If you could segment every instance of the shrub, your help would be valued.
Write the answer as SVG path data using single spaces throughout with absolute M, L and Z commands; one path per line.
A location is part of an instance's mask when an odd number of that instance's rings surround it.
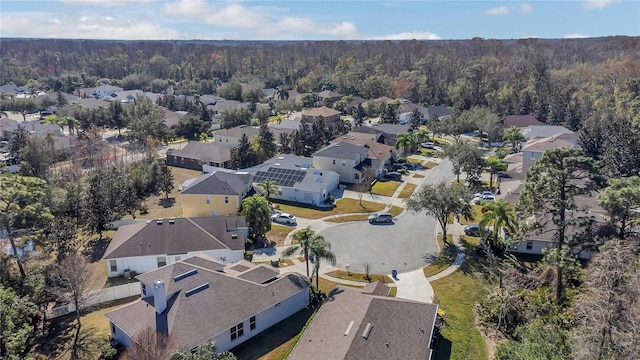
M 244 256 L 245 260 L 249 261 L 250 263 L 252 260 L 254 252 L 250 250 L 247 251 L 245 251 L 245 255 Z

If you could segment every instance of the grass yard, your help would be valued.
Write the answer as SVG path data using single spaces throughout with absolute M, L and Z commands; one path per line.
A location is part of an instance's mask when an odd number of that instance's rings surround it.
M 351 215 L 347 215 L 339 217 L 329 219 L 325 220 L 329 222 L 340 223 L 352 221 L 366 221 L 369 215 L 365 214 L 355 214 Z M 397 216 L 403 212 L 404 208 L 395 205 L 390 208 L 389 212 L 393 217 Z
M 416 164 L 422 164 L 422 160 L 415 158 L 407 158 L 407 160 L 409 163 Z
M 169 195 L 169 201 L 166 202 L 164 194 L 149 197 L 143 204 L 147 207 L 147 214 L 138 214 L 139 217 L 149 219 L 177 217 L 181 216 L 183 213 L 178 187 L 186 180 L 202 175 L 201 171 L 192 170 L 179 168 L 170 166 L 169 168 L 174 178 L 174 189 Z M 124 219 L 131 219 L 131 215 L 127 215 Z
M 440 308 L 446 312 L 446 325 L 442 331 L 442 335 L 435 354 L 434 359 L 441 360 L 447 359 L 456 360 L 476 359 L 481 360 L 488 358 L 486 344 L 479 330 L 475 324 L 474 310 L 477 303 L 485 296 L 484 281 L 476 271 L 477 259 L 474 246 L 463 240 L 466 249 L 467 257 L 460 269 L 447 277 L 431 282 L 435 295 L 435 302 L 439 304 Z
M 390 291 L 389 292 L 388 297 L 396 297 L 397 295 L 397 287 L 390 287 Z
M 427 169 L 431 169 L 439 164 L 437 163 L 432 161 L 428 161 L 423 164 Z
M 380 211 L 385 208 L 385 204 L 362 200 L 362 206 L 360 206 L 358 199 L 344 198 L 336 201 L 336 206 L 333 208 L 326 211 L 309 208 L 290 205 L 288 204 L 276 203 L 277 208 L 282 211 L 302 218 L 315 219 L 333 215 L 355 213 L 370 213 Z
M 456 248 L 453 243 L 453 239 L 452 235 L 447 235 L 448 240 L 449 240 L 446 246 L 442 240 L 442 235 L 438 235 L 437 239 L 440 249 L 440 253 L 437 259 L 432 263 L 424 267 L 423 270 L 425 277 L 429 277 L 441 272 L 446 269 L 452 264 L 456 257 Z
M 417 186 L 417 185 L 409 183 L 407 183 L 403 188 L 400 193 L 398 197 L 401 198 L 409 198 L 413 193 Z
M 424 178 L 425 176 L 421 174 L 414 173 L 412 176 L 415 178 Z
M 294 227 L 274 224 L 271 225 L 271 230 L 266 233 L 266 236 L 268 240 L 275 242 L 275 246 L 284 246 L 284 242 L 288 234 L 295 229 Z
M 349 274 L 344 270 L 336 270 L 326 274 L 330 276 L 341 279 L 348 280 L 356 281 L 366 283 L 374 282 L 376 281 L 380 281 L 386 284 L 393 283 L 393 280 L 387 275 L 374 274 L 370 274 L 370 280 L 365 280 L 365 274 L 363 273 L 354 272 L 350 271 Z
M 482 206 L 480 205 L 473 205 L 471 206 L 472 218 L 468 219 L 462 218 L 460 218 L 460 224 L 465 225 L 477 224 L 482 218 Z
M 398 188 L 402 182 L 396 181 L 384 181 L 386 182 L 377 181 L 372 188 L 371 193 L 376 195 L 389 197 L 393 195 Z

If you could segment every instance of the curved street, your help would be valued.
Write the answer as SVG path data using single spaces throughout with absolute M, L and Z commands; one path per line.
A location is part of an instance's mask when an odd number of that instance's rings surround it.
M 332 249 L 337 258 L 336 267 L 344 269 L 347 264 L 351 265 L 351 270 L 361 272 L 365 262 L 371 263 L 371 273 L 389 273 L 394 269 L 400 272 L 404 272 L 420 268 L 433 261 L 433 257 L 438 253 L 438 246 L 435 240 L 436 229 L 438 225 L 436 219 L 423 213 L 416 214 L 406 211 L 396 218 L 393 224 L 379 224 L 373 225 L 366 222 L 352 222 L 340 224 L 323 229 L 318 233 L 331 243 Z M 444 160 L 437 166 L 427 171 L 421 184 L 416 191 L 425 184 L 435 184 L 442 181 L 450 182 L 453 178 L 452 165 L 448 160 Z M 401 199 L 384 198 L 390 200 L 395 204 L 405 207 Z M 365 196 L 365 200 L 375 200 Z

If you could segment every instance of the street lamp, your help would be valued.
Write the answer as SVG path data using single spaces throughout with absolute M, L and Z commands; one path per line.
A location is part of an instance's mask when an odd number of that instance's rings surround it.
M 350 264 L 346 264 L 345 266 L 347 271 L 348 276 L 351 276 L 350 271 L 350 266 L 351 268 Z

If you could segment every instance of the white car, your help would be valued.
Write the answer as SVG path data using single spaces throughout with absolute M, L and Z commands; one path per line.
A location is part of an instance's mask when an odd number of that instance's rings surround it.
M 473 199 L 472 200 L 472 204 L 479 204 L 484 201 L 496 202 L 494 201 L 496 200 L 494 195 L 490 195 L 478 193 L 479 194 L 475 194 Z
M 285 213 L 280 213 L 278 214 L 273 214 L 271 218 L 272 222 L 286 224 L 290 225 L 291 224 L 296 224 L 296 217 L 293 215 Z

